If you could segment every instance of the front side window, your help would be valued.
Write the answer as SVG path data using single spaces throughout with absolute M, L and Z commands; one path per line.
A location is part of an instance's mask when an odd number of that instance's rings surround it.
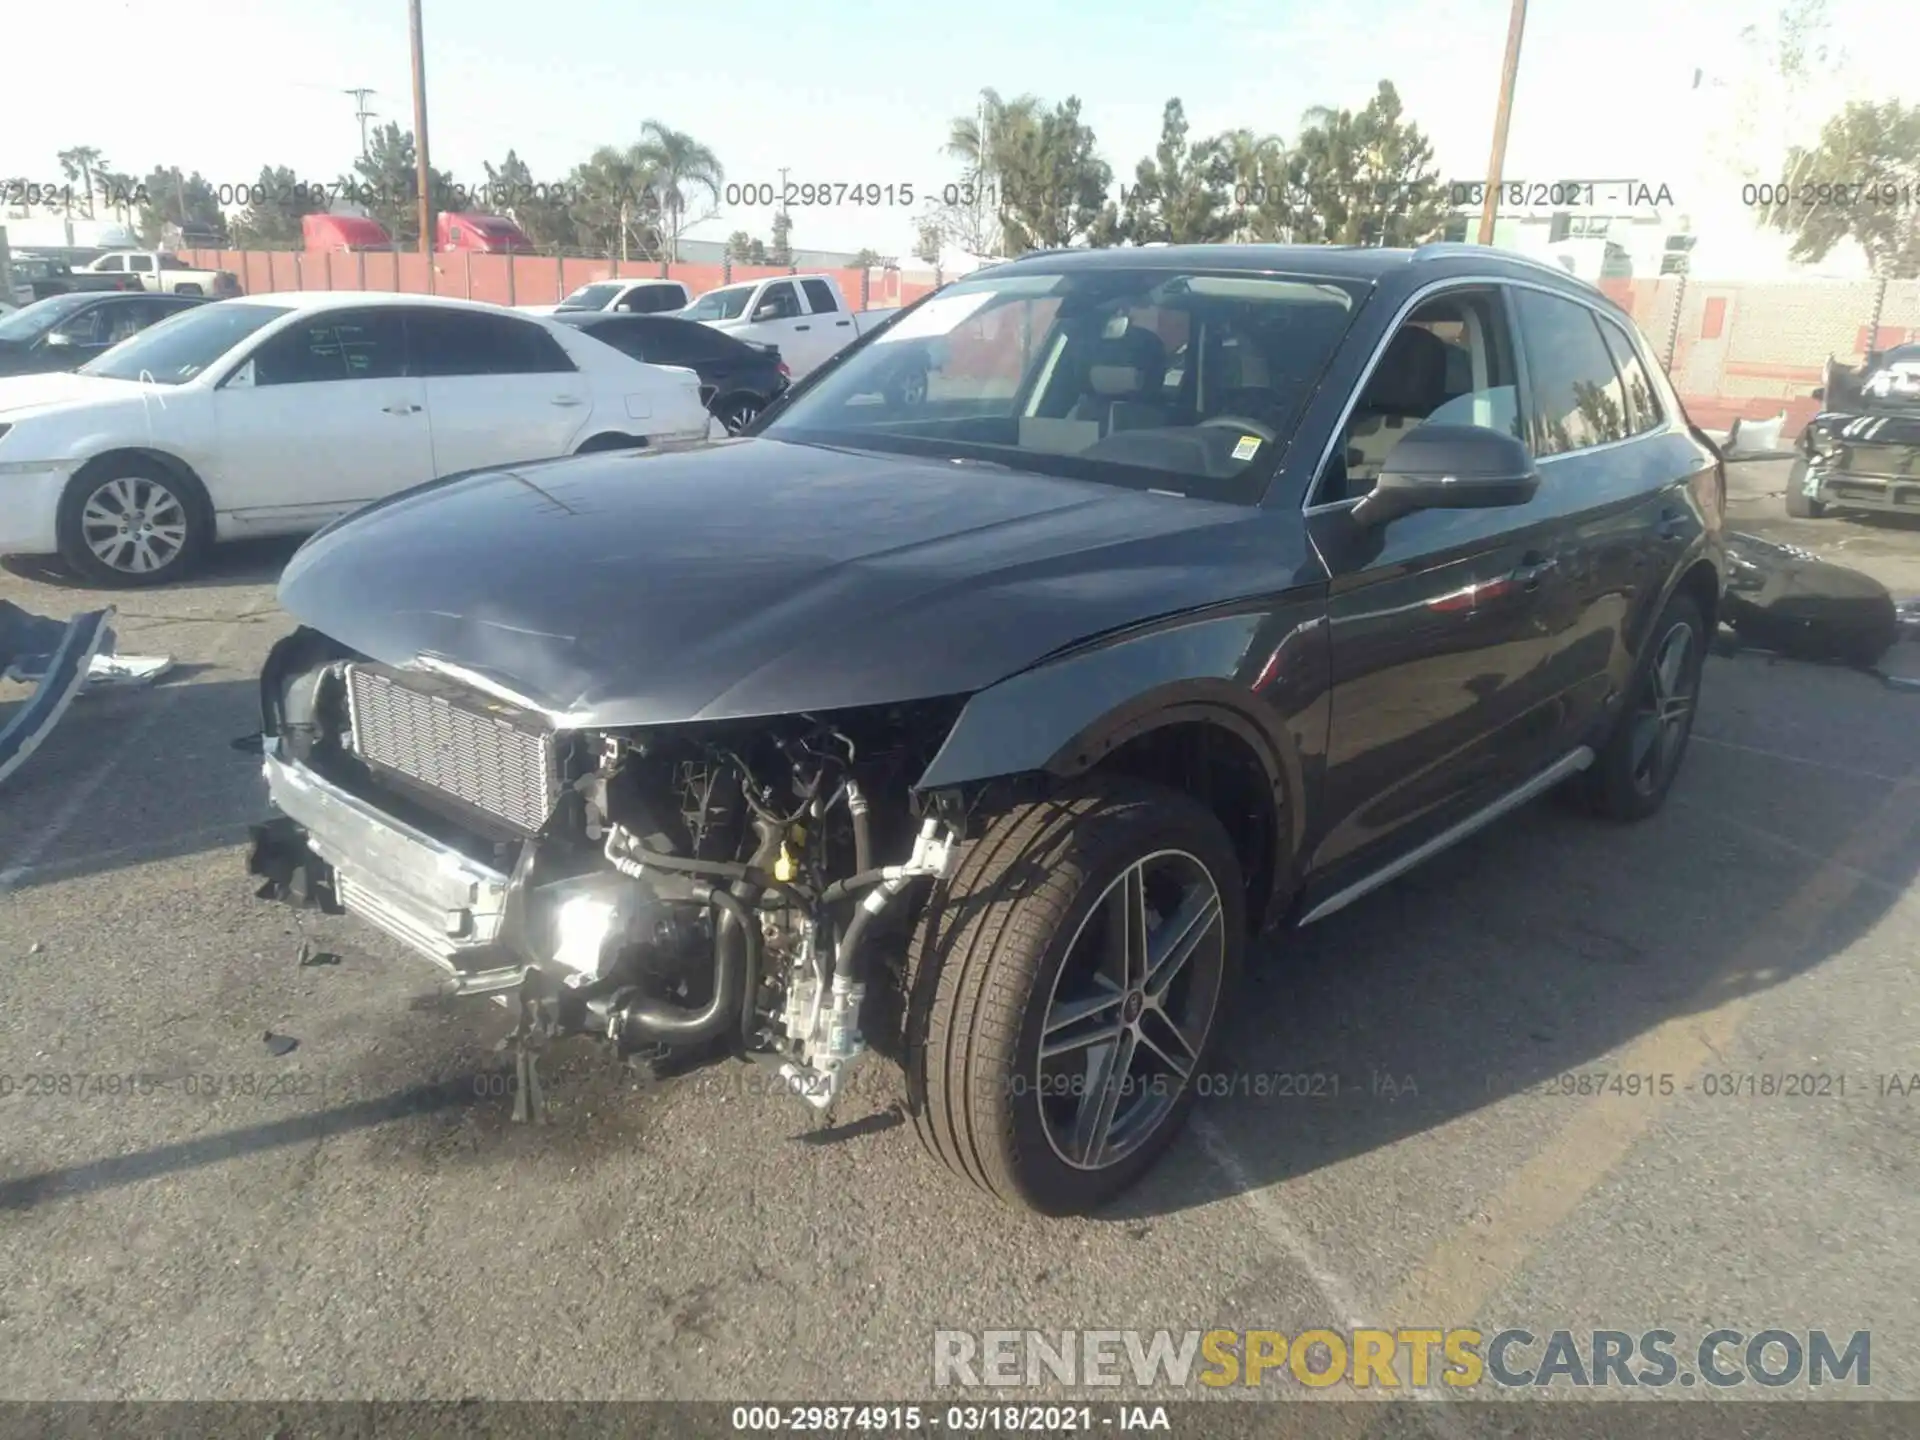
M 713 291 L 703 296 L 682 312 L 686 319 L 701 321 L 729 321 L 743 318 L 748 303 L 758 288 L 752 283 Z
M 617 308 L 624 312 L 638 314 L 659 314 L 678 309 L 685 303 L 684 293 L 677 286 L 659 285 L 649 285 L 633 289 L 618 304 Z
M 1412 312 L 1390 339 L 1362 389 L 1312 503 L 1332 503 L 1359 498 L 1370 492 L 1399 444 L 1411 430 L 1428 423 L 1477 426 L 1520 438 L 1515 359 L 1503 307 L 1495 290 L 1482 288 L 1453 291 L 1425 302 Z
M 95 305 L 64 320 L 52 327 L 50 337 L 61 337 L 66 343 L 76 346 L 94 346 L 102 343 L 107 330 L 106 306 Z
M 1528 363 L 1532 406 L 1528 433 L 1533 454 L 1544 458 L 1628 438 L 1627 403 L 1621 380 L 1600 330 L 1600 319 L 1585 305 L 1534 290 L 1516 291 L 1517 316 Z
M 410 309 L 406 316 L 414 373 L 431 378 L 566 373 L 575 368 L 558 342 L 537 323 L 464 309 Z
M 36 339 L 49 329 L 94 302 L 94 297 L 84 292 L 75 292 L 47 298 L 0 317 L 0 342 L 28 343 Z
M 958 282 L 922 302 L 837 362 L 762 433 L 772 438 L 986 462 L 1114 484 L 1256 504 L 1307 400 L 1348 328 L 1363 287 L 1324 279 L 1235 272 L 1204 273 L 1141 267 L 1034 269 Z M 1175 361 L 1183 350 L 1198 362 Z
M 79 373 L 104 378 L 168 385 L 183 384 L 206 372 L 254 333 L 290 313 L 289 307 L 236 301 L 191 307 L 142 331 L 81 368 Z
M 291 327 L 264 344 L 254 357 L 253 383 L 258 386 L 395 378 L 405 373 L 405 338 L 397 315 L 387 310 L 321 312 Z
M 605 307 L 619 291 L 621 287 L 617 282 L 602 282 L 585 285 L 570 294 L 556 308 L 561 311 L 596 311 Z
M 124 272 L 126 268 L 125 257 L 114 255 L 105 258 L 97 268 L 103 272 Z
M 798 297 L 791 283 L 782 281 L 768 286 L 757 303 L 753 315 L 754 320 L 780 320 L 798 317 L 801 313 Z

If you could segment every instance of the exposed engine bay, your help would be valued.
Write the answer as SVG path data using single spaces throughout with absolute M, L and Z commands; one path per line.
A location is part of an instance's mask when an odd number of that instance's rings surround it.
M 824 1110 L 838 1094 L 848 1065 L 867 1047 L 881 938 L 903 935 L 928 880 L 951 877 L 965 823 L 958 794 L 917 795 L 912 788 L 952 726 L 960 700 L 625 731 L 576 730 L 481 677 L 368 663 L 308 629 L 277 645 L 262 675 L 264 767 L 279 817 L 255 830 L 249 865 L 263 897 L 357 914 L 447 970 L 456 993 L 489 995 L 517 1009 L 526 1039 L 593 1033 L 632 1061 L 667 1071 L 736 1053 L 776 1068 L 793 1091 Z

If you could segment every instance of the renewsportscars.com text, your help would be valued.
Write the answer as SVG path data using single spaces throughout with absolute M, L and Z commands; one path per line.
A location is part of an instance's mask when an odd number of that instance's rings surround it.
M 1291 1335 L 1275 1330 L 1143 1331 L 940 1330 L 933 1335 L 934 1385 L 944 1389 L 1130 1385 L 1141 1390 L 1299 1385 L 1317 1389 L 1345 1385 L 1357 1390 L 1519 1388 L 1812 1386 L 1870 1386 L 1870 1332 L 1725 1328 L 1709 1331 L 1691 1343 L 1670 1330 L 1572 1330 L 1368 1329 L 1312 1329 Z

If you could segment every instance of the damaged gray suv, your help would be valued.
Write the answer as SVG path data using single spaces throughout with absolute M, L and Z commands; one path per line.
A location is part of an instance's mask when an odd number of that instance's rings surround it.
M 1624 314 L 1563 273 L 1487 249 L 1437 244 L 1420 250 L 1181 247 L 1035 255 L 950 285 L 848 348 L 736 438 L 680 452 L 582 457 L 441 480 L 369 507 L 312 538 L 287 566 L 279 598 L 301 627 L 275 647 L 262 677 L 264 769 L 276 818 L 256 828 L 249 864 L 263 896 L 347 911 L 441 967 L 452 989 L 508 1004 L 525 1045 L 588 1032 L 635 1063 L 670 1071 L 731 1058 L 825 1109 L 868 1048 L 903 1070 L 908 1109 L 932 1154 L 991 1194 L 1048 1213 L 1084 1212 L 1135 1181 L 1174 1138 L 1211 1063 L 1250 938 L 1327 916 L 1530 798 L 1556 788 L 1602 817 L 1633 821 L 1657 810 L 1679 770 L 1722 593 L 1724 473 Z M 923 362 L 929 383 L 907 404 L 888 378 Z

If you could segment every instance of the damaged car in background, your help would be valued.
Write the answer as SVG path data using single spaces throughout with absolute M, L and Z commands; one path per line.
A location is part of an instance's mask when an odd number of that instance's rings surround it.
M 1813 393 L 1825 407 L 1803 429 L 1785 493 L 1785 511 L 1796 518 L 1819 518 L 1832 509 L 1920 515 L 1920 344 L 1905 344 L 1873 355 L 1857 370 L 1829 363 L 1827 383 Z
M 564 1034 L 595 1034 L 633 1062 L 668 1070 L 738 1056 L 824 1110 L 867 1049 L 902 1069 L 908 1111 L 931 1154 L 990 1194 L 1049 1214 L 1087 1211 L 1136 1181 L 1175 1137 L 1211 1063 L 1250 938 L 1326 917 L 1534 796 L 1556 789 L 1599 816 L 1632 821 L 1657 811 L 1679 771 L 1723 585 L 1724 472 L 1622 311 L 1565 273 L 1476 246 L 1409 251 L 1227 246 L 1042 254 L 969 276 L 829 361 L 739 437 L 681 453 L 595 456 L 465 474 L 383 500 L 319 533 L 287 565 L 279 600 L 301 626 L 275 647 L 262 674 L 263 766 L 275 817 L 256 827 L 248 864 L 261 896 L 356 915 L 437 964 L 454 992 L 490 996 L 514 1011 L 524 1104 L 539 1113 L 534 1051 Z M 898 347 L 931 342 L 945 357 L 929 391 L 905 405 L 886 394 Z

